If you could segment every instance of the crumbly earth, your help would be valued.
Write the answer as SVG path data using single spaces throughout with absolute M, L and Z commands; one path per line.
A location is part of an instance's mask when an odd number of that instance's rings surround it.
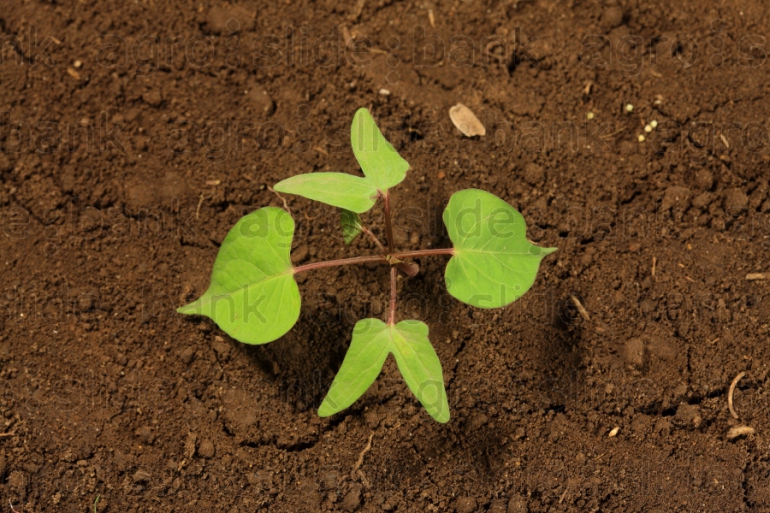
M 289 512 L 351 511 L 446 512 L 709 512 L 770 511 L 770 280 L 746 280 L 747 273 L 770 272 L 769 6 L 760 0 L 701 2 L 577 0 L 280 2 L 4 0 L 0 13 L 0 212 L 3 232 L 0 254 L 0 507 L 26 512 Z M 391 360 L 374 386 L 352 408 L 325 420 L 316 411 L 340 364 L 356 319 L 386 315 L 387 273 L 383 267 L 338 268 L 300 276 L 304 307 L 299 323 L 278 342 L 251 348 L 226 337 L 210 320 L 178 316 L 174 309 L 204 292 L 220 242 L 237 218 L 264 205 L 287 206 L 297 222 L 295 261 L 308 262 L 376 251 L 366 240 L 344 247 L 334 209 L 273 193 L 269 187 L 285 177 L 320 170 L 358 172 L 348 141 L 352 114 L 366 105 L 413 169 L 394 193 L 399 247 L 410 249 L 448 246 L 440 214 L 453 191 L 474 186 L 502 197 L 526 216 L 531 241 L 560 250 L 544 260 L 534 289 L 507 309 L 478 311 L 450 298 L 442 278 L 445 257 L 422 258 L 420 276 L 401 281 L 399 317 L 424 320 L 443 365 L 453 419 L 444 426 L 429 418 L 405 386 Z M 461 101 L 486 125 L 486 136 L 465 139 L 451 123 L 447 110 Z M 728 411 L 729 383 L 745 371 L 733 394 L 737 420 Z M 753 427 L 753 434 L 727 437 L 738 426 Z M 377 208 L 365 218 L 376 226 L 382 215 Z

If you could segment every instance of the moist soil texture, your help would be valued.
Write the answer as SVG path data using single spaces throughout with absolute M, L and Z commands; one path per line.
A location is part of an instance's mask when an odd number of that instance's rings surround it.
M 3 0 L 0 10 L 0 289 L 0 509 L 20 512 L 527 512 L 590 511 L 647 512 L 770 512 L 770 275 L 770 139 L 769 6 L 760 0 L 712 2 L 528 0 L 289 2 Z M 271 186 L 288 176 L 316 171 L 360 172 L 349 145 L 351 116 L 365 106 L 412 168 L 394 193 L 396 242 L 404 250 L 450 246 L 440 215 L 454 190 L 479 187 L 499 196 L 525 214 L 531 241 L 560 249 L 545 259 L 533 289 L 506 309 L 480 310 L 456 301 L 446 293 L 443 256 L 421 258 L 419 276 L 399 280 L 399 318 L 424 320 L 442 364 L 452 416 L 447 425 L 433 422 L 406 387 L 391 358 L 370 390 L 346 411 L 324 420 L 315 413 L 344 357 L 357 319 L 387 316 L 389 278 L 384 266 L 333 268 L 298 274 L 303 301 L 301 319 L 287 335 L 264 346 L 246 346 L 228 337 L 209 319 L 179 316 L 174 310 L 204 293 L 219 246 L 230 227 L 245 213 L 270 205 L 289 209 L 297 224 L 292 260 L 302 263 L 378 252 L 365 238 L 344 246 L 335 209 L 273 192 Z M 486 126 L 486 136 L 462 137 L 447 113 L 457 102 L 468 106 Z M 380 231 L 383 214 L 378 206 L 363 217 Z M 732 393 L 734 416 L 728 408 L 731 382 L 743 372 Z

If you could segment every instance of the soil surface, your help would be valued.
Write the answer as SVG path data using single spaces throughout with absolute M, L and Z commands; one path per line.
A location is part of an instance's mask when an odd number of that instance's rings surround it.
M 711 2 L 534 0 L 419 2 L 380 0 L 301 2 L 5 1 L 0 9 L 0 237 L 0 509 L 31 512 L 347 512 L 770 511 L 770 279 L 748 280 L 746 274 L 770 272 L 769 6 L 760 0 Z M 394 193 L 397 239 L 404 250 L 449 246 L 440 215 L 452 192 L 473 186 L 499 195 L 526 215 L 531 241 L 560 250 L 544 260 L 534 288 L 505 310 L 478 310 L 451 299 L 443 281 L 444 256 L 421 259 L 421 274 L 399 283 L 399 317 L 424 320 L 443 365 L 452 418 L 446 426 L 433 421 L 410 394 L 391 359 L 375 385 L 347 411 L 324 420 L 315 413 L 343 358 L 356 319 L 387 314 L 388 274 L 384 268 L 334 268 L 301 275 L 302 315 L 296 327 L 276 342 L 251 348 L 226 337 L 210 320 L 183 317 L 174 310 L 204 292 L 218 248 L 229 228 L 244 214 L 266 205 L 288 207 L 297 222 L 294 258 L 299 263 L 376 252 L 365 239 L 344 247 L 335 210 L 271 192 L 271 185 L 289 176 L 320 170 L 359 172 L 349 145 L 349 125 L 356 108 L 366 106 L 413 169 Z M 486 136 L 465 139 L 451 123 L 447 110 L 461 101 L 486 125 Z M 733 395 L 737 419 L 728 411 L 729 384 L 742 371 Z M 382 215 L 378 207 L 365 217 L 376 226 Z M 742 425 L 754 432 L 728 435 Z

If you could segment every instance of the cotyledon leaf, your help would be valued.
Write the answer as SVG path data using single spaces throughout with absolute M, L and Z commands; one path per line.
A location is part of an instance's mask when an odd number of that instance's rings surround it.
M 377 126 L 368 109 L 362 107 L 355 113 L 351 128 L 351 142 L 354 154 L 364 174 L 376 188 L 384 193 L 390 188 L 401 183 L 404 179 L 409 168 L 409 164 L 405 161 L 385 138 Z
M 346 209 L 340 209 L 340 219 L 343 236 L 344 244 L 351 244 L 359 234 L 361 234 L 363 230 L 363 226 L 359 215 L 356 213 Z
M 474 189 L 467 189 L 453 194 L 443 214 L 443 219 L 454 247 L 453 256 L 447 264 L 445 275 L 448 292 L 460 301 L 481 308 L 497 308 L 509 304 L 527 292 L 533 284 L 542 258 L 556 250 L 556 248 L 543 248 L 530 243 L 526 238 L 526 226 L 523 216 L 506 202 L 490 193 Z
M 197 301 L 177 309 L 179 313 L 191 315 L 203 315 L 215 321 L 220 328 L 233 338 L 248 344 L 261 344 L 273 341 L 288 332 L 298 319 L 300 310 L 300 297 L 289 255 L 295 227 L 294 221 L 286 211 L 275 207 L 265 207 L 242 217 L 225 237 L 214 264 L 209 288 Z
M 358 213 L 366 212 L 374 206 L 378 193 L 377 187 L 367 178 L 343 173 L 324 172 L 297 175 L 284 180 L 275 185 L 274 189 L 279 192 L 293 194 Z
M 319 416 L 326 417 L 348 408 L 370 387 L 380 373 L 388 354 L 393 353 L 400 371 L 407 385 L 430 415 L 437 421 L 444 423 L 449 420 L 450 415 L 440 362 L 428 338 L 428 327 L 423 322 L 412 320 L 402 321 L 395 325 L 389 325 L 377 319 L 360 320 L 354 328 L 352 341 L 341 367 L 334 380 L 327 395 L 318 411 Z

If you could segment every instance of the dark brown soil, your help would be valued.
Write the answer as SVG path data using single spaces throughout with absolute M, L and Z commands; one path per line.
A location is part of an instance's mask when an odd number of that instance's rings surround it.
M 425 2 L 213 2 L 5 0 L 0 8 L 0 211 L 3 231 L 0 252 L 0 508 L 21 513 L 94 511 L 119 513 L 158 512 L 477 511 L 770 512 L 770 280 L 748 281 L 747 273 L 770 272 L 768 5 L 760 0 L 711 2 L 534 0 Z M 384 268 L 343 268 L 302 275 L 302 319 L 288 335 L 266 346 L 248 347 L 230 339 L 208 320 L 182 318 L 174 309 L 204 292 L 221 239 L 240 216 L 264 205 L 284 206 L 268 187 L 287 176 L 321 169 L 356 171 L 348 140 L 352 114 L 366 105 L 413 168 L 394 196 L 400 212 L 397 234 L 404 249 L 447 246 L 440 212 L 453 191 L 474 186 L 499 195 L 525 213 L 533 242 L 561 249 L 545 260 L 535 286 L 523 299 L 503 310 L 481 311 L 452 300 L 445 291 L 442 258 L 423 259 L 421 275 L 402 282 L 400 316 L 425 320 L 444 368 L 453 419 L 445 426 L 432 421 L 409 392 L 391 361 L 365 398 L 332 419 L 319 419 L 315 411 L 339 366 L 357 318 L 384 315 L 388 278 Z M 297 222 L 296 255 L 305 262 L 374 252 L 366 240 L 344 248 L 335 211 L 295 198 L 286 199 Z M 460 101 L 476 111 L 488 130 L 481 139 L 463 139 L 449 121 L 448 108 Z M 728 411 L 728 385 L 742 370 L 747 373 L 735 390 L 736 421 Z M 755 433 L 729 440 L 729 429 L 749 425 Z M 570 296 L 580 299 L 590 318 L 579 315 Z M 659 126 L 638 142 L 651 119 Z

